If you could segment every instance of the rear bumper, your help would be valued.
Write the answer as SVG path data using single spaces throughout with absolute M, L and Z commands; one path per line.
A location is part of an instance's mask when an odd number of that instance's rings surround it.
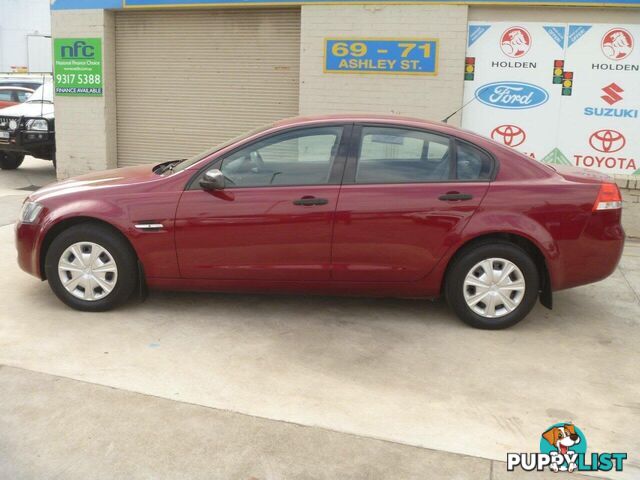
M 41 271 L 39 258 L 41 231 L 40 225 L 30 224 L 26 224 L 18 222 L 15 229 L 15 239 L 17 251 L 18 263 L 21 269 L 30 274 L 40 279 L 44 279 Z
M 593 214 L 587 223 L 580 237 L 575 241 L 562 242 L 561 253 L 561 274 L 552 275 L 552 284 L 553 290 L 559 290 L 600 281 L 611 275 L 617 267 L 623 252 L 625 240 L 625 233 L 621 223 L 621 210 L 617 210 L 597 212 Z

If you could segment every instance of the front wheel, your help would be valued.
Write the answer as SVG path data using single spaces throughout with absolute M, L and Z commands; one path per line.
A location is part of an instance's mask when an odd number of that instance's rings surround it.
M 10 170 L 17 169 L 23 162 L 24 158 L 24 154 L 17 153 L 13 152 L 4 152 L 0 151 L 0 169 L 6 170 Z
M 458 317 L 471 326 L 483 329 L 501 329 L 509 327 L 521 321 L 532 309 L 538 296 L 539 286 L 539 275 L 535 263 L 527 252 L 515 245 L 507 242 L 498 241 L 471 247 L 455 260 L 447 275 L 445 290 L 447 301 Z
M 135 289 L 137 278 L 136 257 L 130 246 L 119 233 L 106 226 L 92 223 L 85 223 L 71 227 L 60 234 L 54 239 L 46 255 L 45 262 L 45 272 L 52 290 L 64 303 L 76 309 L 86 311 L 103 311 L 111 309 L 127 300 Z

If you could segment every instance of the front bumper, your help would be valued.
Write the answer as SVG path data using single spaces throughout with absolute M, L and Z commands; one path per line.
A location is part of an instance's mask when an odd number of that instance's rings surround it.
M 26 224 L 18 221 L 15 228 L 15 239 L 19 266 L 24 271 L 40 279 L 45 279 L 42 270 L 41 272 L 40 258 L 39 254 L 41 245 L 41 226 L 37 224 Z
M 6 151 L 26 154 L 34 156 L 39 158 L 52 159 L 55 151 L 55 132 L 53 128 L 53 121 L 48 120 L 49 131 L 25 130 L 24 125 L 31 118 L 23 118 L 18 120 L 21 124 L 14 130 L 9 130 L 6 126 L 6 122 L 3 122 L 4 128 L 0 128 L 0 151 Z

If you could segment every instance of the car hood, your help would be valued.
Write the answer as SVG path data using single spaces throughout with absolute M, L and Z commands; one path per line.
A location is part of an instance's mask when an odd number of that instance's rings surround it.
M 70 178 L 51 184 L 39 189 L 30 196 L 30 200 L 35 201 L 45 200 L 49 198 L 70 194 L 86 192 L 96 192 L 100 190 L 137 185 L 143 185 L 152 182 L 162 181 L 163 177 L 152 172 L 153 165 L 143 165 L 137 166 L 121 168 L 96 172 Z
M 0 110 L 0 116 L 21 117 L 38 117 L 53 118 L 54 114 L 54 106 L 53 104 L 37 102 L 27 102 L 9 107 Z

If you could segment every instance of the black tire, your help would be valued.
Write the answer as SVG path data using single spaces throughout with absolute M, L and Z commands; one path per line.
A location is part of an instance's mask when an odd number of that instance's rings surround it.
M 17 153 L 13 152 L 0 152 L 0 169 L 6 170 L 10 170 L 17 169 L 23 162 L 24 158 L 24 154 Z
M 448 303 L 460 319 L 469 325 L 476 328 L 493 330 L 502 329 L 512 326 L 524 319 L 534 306 L 538 296 L 540 283 L 538 270 L 535 263 L 529 254 L 517 245 L 504 241 L 492 241 L 474 245 L 461 252 L 449 269 L 446 279 L 445 292 Z M 465 297 L 464 284 L 466 276 L 480 262 L 490 258 L 509 260 L 521 271 L 525 284 L 525 290 L 519 304 L 510 312 L 496 318 L 491 318 L 478 314 L 467 303 Z M 473 289 L 469 292 L 474 293 Z
M 137 282 L 137 266 L 135 253 L 120 233 L 107 226 L 90 222 L 73 226 L 59 234 L 52 242 L 47 252 L 45 260 L 45 272 L 51 288 L 58 298 L 74 309 L 85 311 L 106 311 L 124 303 L 128 300 L 136 288 Z M 86 300 L 76 297 L 63 286 L 58 270 L 58 264 L 61 257 L 67 248 L 78 242 L 90 242 L 98 245 L 107 250 L 117 267 L 117 276 L 112 291 L 103 297 L 95 300 Z

